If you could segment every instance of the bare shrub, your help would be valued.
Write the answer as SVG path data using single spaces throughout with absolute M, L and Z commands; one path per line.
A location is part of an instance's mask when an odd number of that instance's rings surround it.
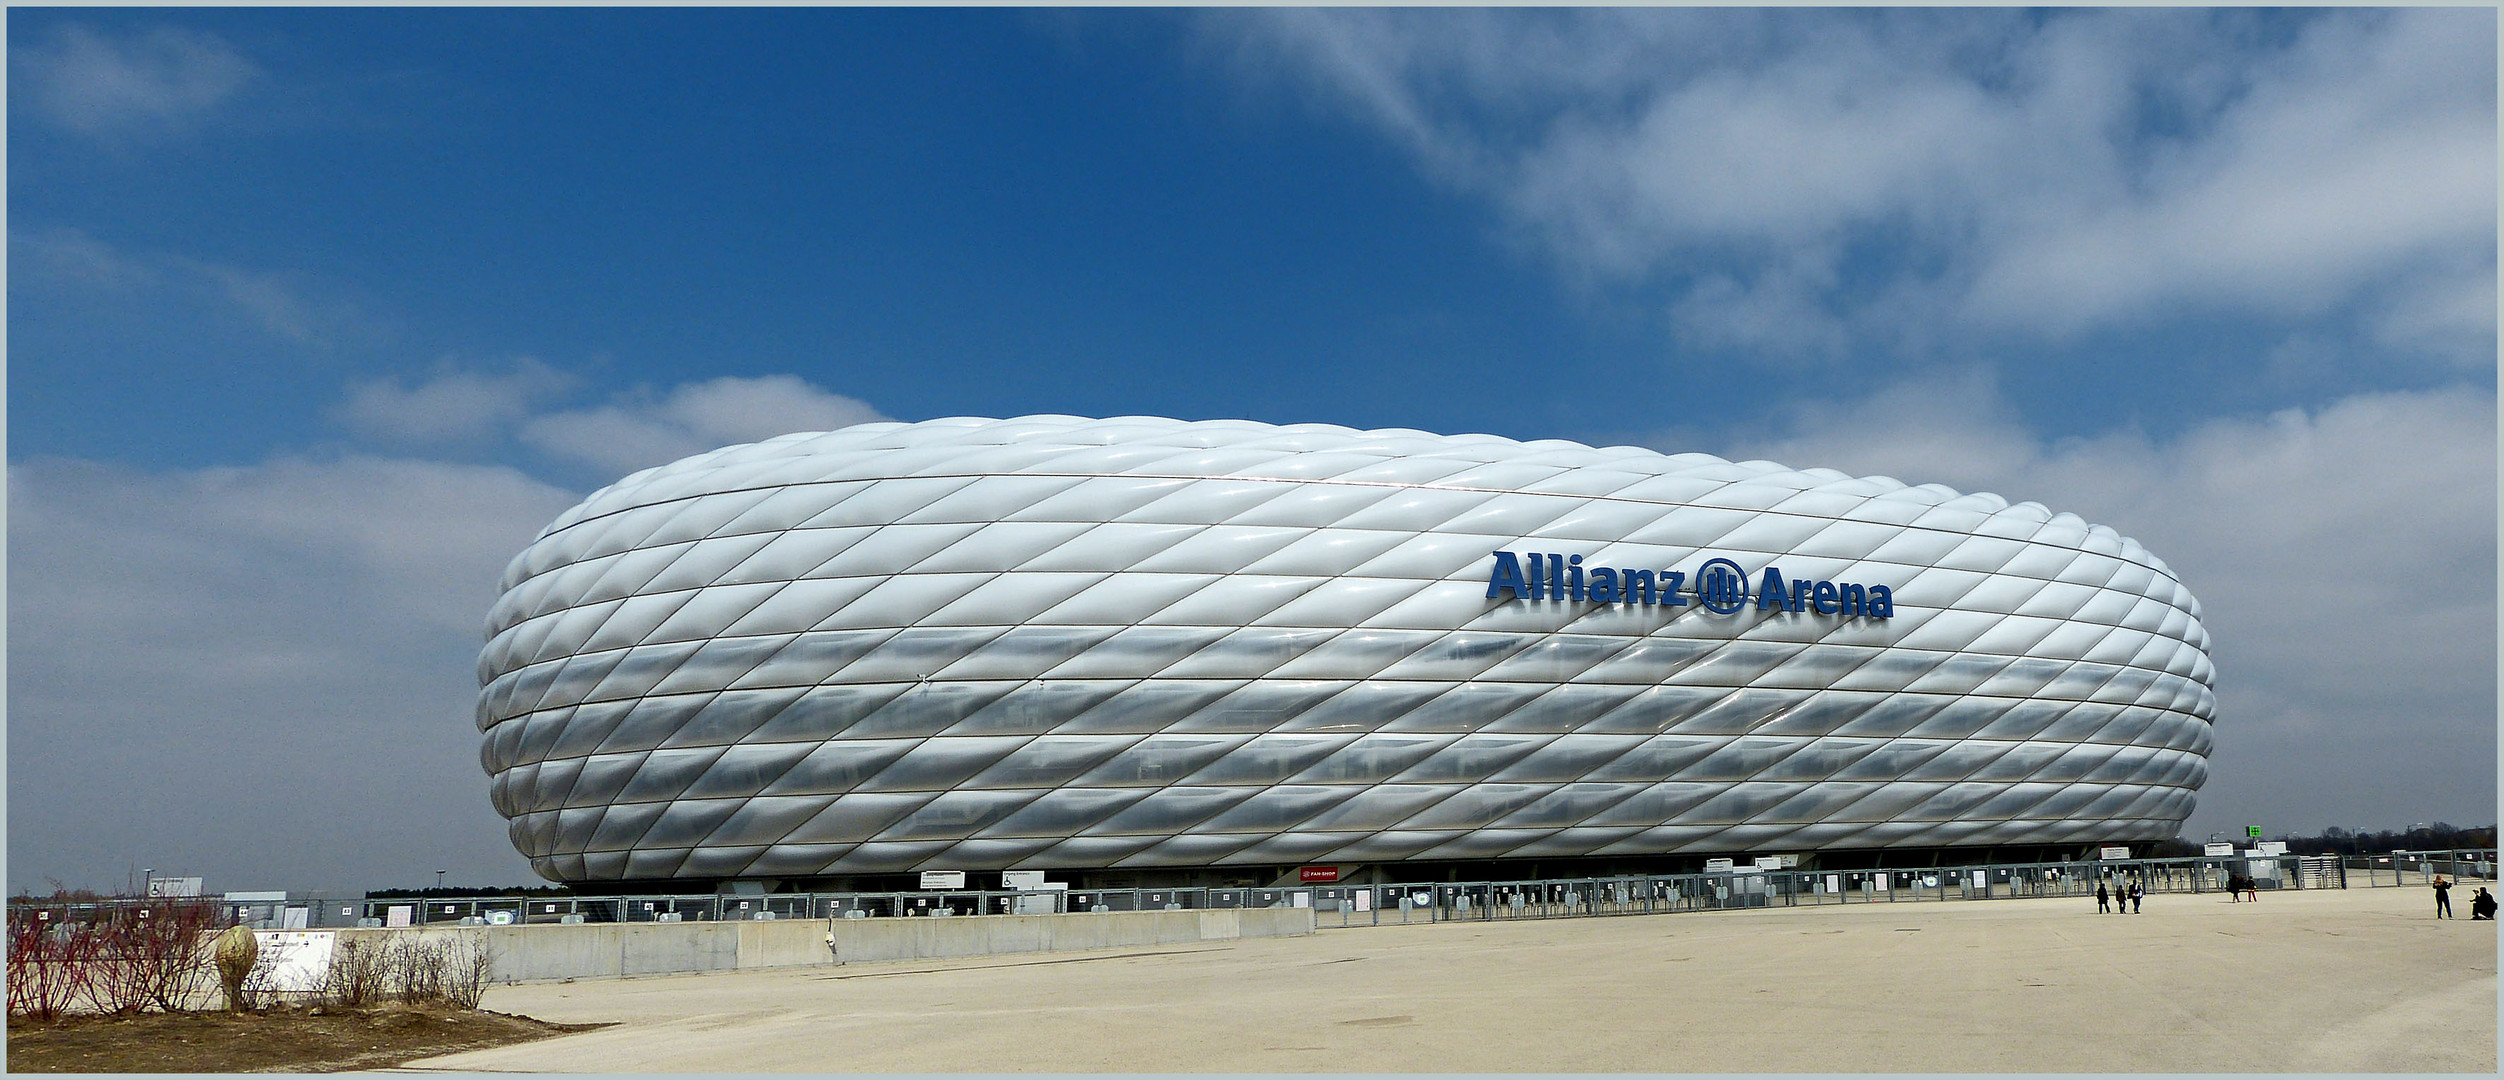
M 86 996 L 94 955 L 101 938 L 88 923 L 43 918 L 48 912 L 12 908 L 8 918 L 8 947 L 6 973 L 8 1015 L 53 1020 Z
M 277 1003 L 284 993 L 277 985 L 278 970 L 282 962 L 280 953 L 274 949 L 263 949 L 258 952 L 251 967 L 234 993 L 233 1007 L 253 1011 L 264 1010 Z
M 329 1003 L 345 1007 L 360 1008 L 383 1003 L 391 988 L 390 942 L 386 938 L 341 934 L 336 940 L 324 978 L 320 996 Z
M 128 1014 L 152 1007 L 175 1012 L 187 1006 L 205 986 L 211 970 L 210 935 L 231 920 L 220 904 L 189 899 L 159 901 L 113 909 L 91 926 L 100 938 L 93 955 L 85 988 L 86 1001 L 101 1013 Z

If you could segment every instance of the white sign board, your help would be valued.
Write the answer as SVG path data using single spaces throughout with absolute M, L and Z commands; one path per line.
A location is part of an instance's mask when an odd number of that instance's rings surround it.
M 2255 854 L 2273 856 L 2286 854 L 2287 846 L 2284 841 L 2265 841 L 2254 845 Z
M 1736 869 L 1734 859 L 1723 858 L 1706 859 L 1705 868 L 1706 873 L 1723 872 L 1730 872 Z
M 2130 858 L 2128 846 L 2108 846 L 2100 848 L 2098 859 L 2103 860 L 2126 860 Z
M 2224 857 L 2233 855 L 2234 849 L 2232 843 L 2206 843 L 2204 847 L 2204 855 L 2210 857 Z
M 1780 856 L 1776 856 L 1757 857 L 1754 862 L 1754 869 L 1762 871 L 1778 870 L 1784 867 Z
M 923 871 L 920 876 L 920 888 L 926 890 L 961 889 L 965 887 L 966 873 L 962 871 Z
M 267 971 L 268 989 L 293 992 L 313 992 L 321 989 L 329 968 L 336 932 L 326 931 L 255 931 L 256 944 L 264 957 L 274 957 Z
M 1044 871 L 1002 871 L 1002 889 L 1012 891 L 1042 891 L 1046 887 Z
M 154 898 L 183 898 L 201 896 L 203 879 L 199 877 L 151 877 L 147 883 L 147 896 Z

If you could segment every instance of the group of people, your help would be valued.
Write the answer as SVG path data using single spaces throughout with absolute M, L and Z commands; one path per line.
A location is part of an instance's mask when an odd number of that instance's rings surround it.
M 2139 883 L 2133 882 L 2125 886 L 2115 881 L 2109 890 L 2104 882 L 2099 881 L 2095 895 L 2098 905 L 2098 912 L 2138 913 L 2145 892 Z
M 2479 887 L 2471 903 L 2473 921 L 2494 921 L 2499 902 L 2485 887 Z M 2440 876 L 2436 876 L 2432 882 L 2436 900 L 2436 918 L 2453 918 L 2448 892 L 2453 884 Z
M 2242 902 L 2247 899 L 2254 903 L 2258 901 L 2257 879 L 2249 875 L 2237 874 L 2230 874 L 2227 882 L 2230 899 L 2236 902 Z

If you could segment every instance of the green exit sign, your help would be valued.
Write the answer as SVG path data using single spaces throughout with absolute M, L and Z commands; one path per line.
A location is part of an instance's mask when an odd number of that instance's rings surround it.
M 2262 827 L 2255 825 L 2246 827 L 2247 837 L 2256 839 L 2262 836 Z

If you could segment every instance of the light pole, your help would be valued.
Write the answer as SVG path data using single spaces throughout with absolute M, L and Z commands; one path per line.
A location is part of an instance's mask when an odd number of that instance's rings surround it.
M 153 868 L 143 868 L 143 876 L 141 892 L 142 897 L 148 897 L 153 895 L 153 878 L 154 872 Z
M 438 879 L 437 886 L 439 892 L 442 888 L 445 875 L 447 871 L 440 869 L 436 871 Z

